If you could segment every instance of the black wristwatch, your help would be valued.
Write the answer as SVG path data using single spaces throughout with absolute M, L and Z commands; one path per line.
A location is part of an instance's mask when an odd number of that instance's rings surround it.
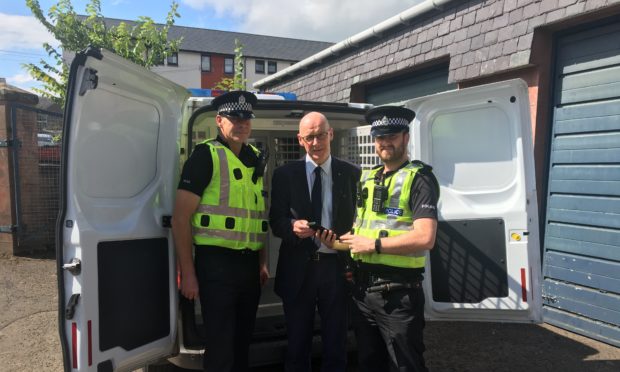
M 375 252 L 378 254 L 382 253 L 381 252 L 382 247 L 381 243 L 381 239 L 379 238 L 378 237 L 375 241 Z

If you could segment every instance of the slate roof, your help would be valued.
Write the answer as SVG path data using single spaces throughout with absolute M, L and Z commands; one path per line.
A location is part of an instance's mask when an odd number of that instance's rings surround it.
M 184 38 L 179 50 L 186 51 L 234 55 L 235 39 L 239 39 L 243 46 L 243 53 L 245 57 L 278 59 L 279 60 L 299 61 L 333 45 L 333 43 L 262 35 L 205 29 L 182 26 L 172 26 L 168 34 L 170 39 Z M 136 24 L 133 21 L 105 18 L 106 24 L 115 26 L 123 22 L 130 24 Z

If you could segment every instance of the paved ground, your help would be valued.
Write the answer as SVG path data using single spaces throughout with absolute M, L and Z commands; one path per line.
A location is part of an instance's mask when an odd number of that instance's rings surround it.
M 428 364 L 434 372 L 513 371 L 560 371 L 567 372 L 590 371 L 615 372 L 620 371 L 620 349 L 615 347 L 573 334 L 549 325 L 532 325 L 477 323 L 458 323 L 436 322 L 428 324 L 426 332 Z M 52 259 L 0 258 L 0 371 L 62 371 L 62 363 L 57 328 L 57 304 L 55 263 Z M 257 371 L 281 371 L 281 365 L 254 369 Z M 356 371 L 353 361 L 350 371 Z

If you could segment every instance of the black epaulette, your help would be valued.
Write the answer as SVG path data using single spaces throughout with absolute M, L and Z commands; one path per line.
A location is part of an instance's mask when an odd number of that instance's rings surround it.
M 419 160 L 412 160 L 411 163 L 416 166 L 421 167 L 418 171 L 418 173 L 422 174 L 429 177 L 433 183 L 435 187 L 438 196 L 439 196 L 440 188 L 439 183 L 436 177 L 432 171 L 433 167 Z
M 420 172 L 424 174 L 428 174 L 432 172 L 433 167 L 419 160 L 412 160 L 411 163 L 412 164 L 418 167 L 420 167 L 420 170 L 417 172 Z

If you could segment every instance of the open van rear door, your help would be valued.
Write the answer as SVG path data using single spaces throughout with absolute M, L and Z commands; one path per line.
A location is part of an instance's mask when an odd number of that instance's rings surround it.
M 537 201 L 527 85 L 519 79 L 439 94 L 409 101 L 405 105 L 415 111 L 410 152 L 412 157 L 432 165 L 441 189 L 439 206 L 440 218 L 436 244 L 430 255 L 424 282 L 427 300 L 425 312 L 429 319 L 446 320 L 451 319 L 470 320 L 528 322 L 540 322 L 542 301 L 540 288 L 541 272 Z
M 75 56 L 71 69 L 63 141 L 62 194 L 57 240 L 59 295 L 59 325 L 66 371 L 100 371 L 133 370 L 150 361 L 173 354 L 176 337 L 177 303 L 176 272 L 172 236 L 169 228 L 178 171 L 179 135 L 183 116 L 182 107 L 188 95 L 184 88 L 108 52 L 93 49 Z

